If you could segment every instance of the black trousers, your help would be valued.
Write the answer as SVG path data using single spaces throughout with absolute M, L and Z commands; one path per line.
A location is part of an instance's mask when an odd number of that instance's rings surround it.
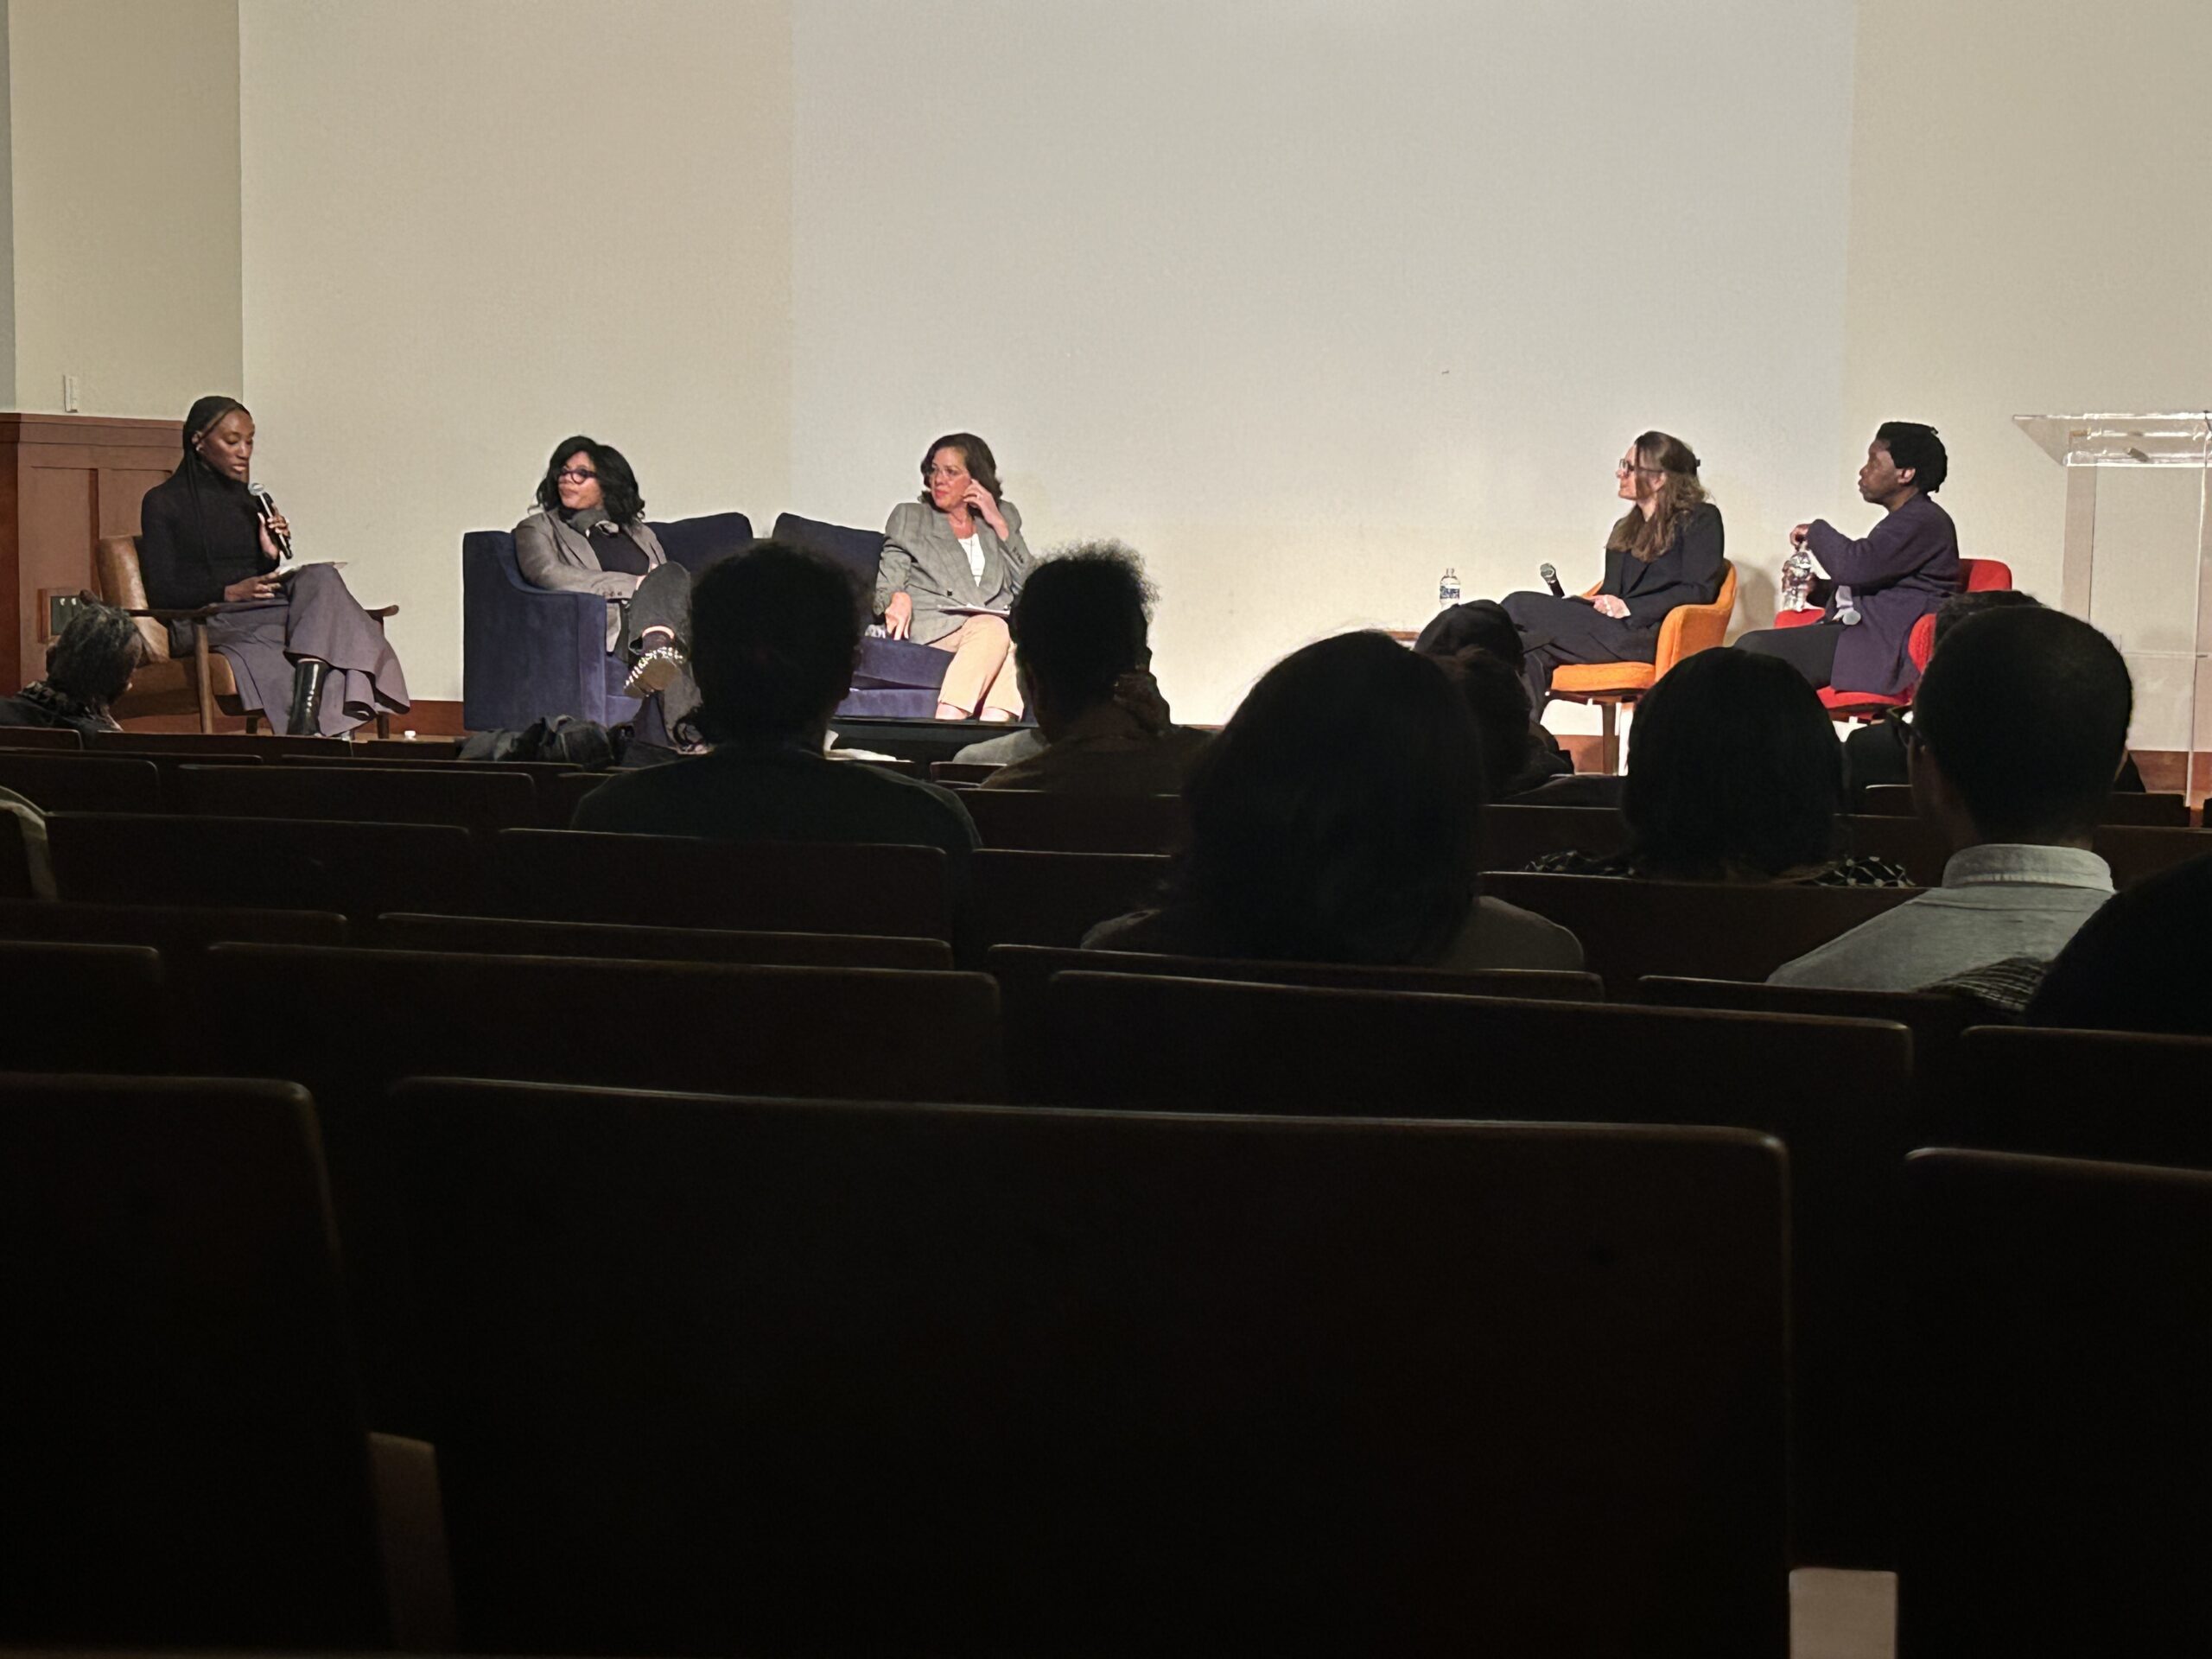
M 1797 627 L 1763 630 L 1745 633 L 1736 642 L 1736 648 L 1778 658 L 1797 669 L 1815 689 L 1827 688 L 1832 683 L 1835 651 L 1846 625 L 1822 621 Z
M 1531 592 L 1510 594 L 1502 603 L 1522 634 L 1525 657 L 1524 674 L 1533 716 L 1540 720 L 1549 697 L 1553 669 L 1560 664 L 1654 660 L 1657 632 L 1627 620 L 1604 616 L 1587 600 Z
M 659 722 L 671 734 L 677 723 L 696 710 L 701 698 L 690 668 L 691 575 L 686 567 L 670 560 L 648 572 L 626 604 L 620 645 L 629 661 L 642 654 L 645 633 L 652 629 L 666 629 L 687 661 L 678 677 L 658 695 Z

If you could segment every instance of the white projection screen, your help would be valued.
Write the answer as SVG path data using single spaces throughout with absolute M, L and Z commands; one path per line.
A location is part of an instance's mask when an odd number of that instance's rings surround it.
M 1077 4 L 1045 0 L 814 0 L 793 9 L 791 508 L 810 516 L 880 524 L 938 431 L 969 428 L 991 441 L 1035 545 L 1117 535 L 1139 548 L 1160 590 L 1155 662 L 1179 717 L 1221 720 L 1266 664 L 1297 644 L 1350 626 L 1419 626 L 1448 564 L 1470 597 L 1535 585 L 1535 565 L 1551 559 L 1571 588 L 1596 579 L 1620 447 L 1647 425 L 1677 432 L 1700 452 L 1744 577 L 1738 628 L 1764 621 L 1789 524 L 1836 506 L 1862 437 L 1841 430 L 1854 7 L 1846 0 L 1510 4 L 1499 0 Z

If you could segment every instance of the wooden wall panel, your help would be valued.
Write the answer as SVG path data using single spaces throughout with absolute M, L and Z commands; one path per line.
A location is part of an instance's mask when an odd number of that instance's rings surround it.
M 101 535 L 137 533 L 140 502 L 147 489 L 173 471 L 180 452 L 181 428 L 177 421 L 0 413 L 0 589 L 13 607 L 16 626 L 0 630 L 0 695 L 10 694 L 42 669 L 36 600 L 39 589 L 91 588 L 94 545 Z

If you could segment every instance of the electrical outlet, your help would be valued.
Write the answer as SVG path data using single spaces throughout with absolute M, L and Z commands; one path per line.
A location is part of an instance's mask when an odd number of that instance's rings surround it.
M 63 396 L 64 413 L 73 413 L 79 412 L 80 396 L 80 378 L 73 374 L 65 374 Z

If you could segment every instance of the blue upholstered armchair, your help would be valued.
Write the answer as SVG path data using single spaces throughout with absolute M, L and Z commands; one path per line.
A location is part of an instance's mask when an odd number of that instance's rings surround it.
M 521 728 L 541 718 L 564 714 L 613 725 L 636 718 L 639 702 L 621 694 L 625 664 L 605 651 L 605 601 L 597 595 L 547 590 L 531 584 L 521 575 L 509 531 L 482 531 L 464 534 L 464 725 L 471 731 Z M 933 715 L 950 654 L 912 643 L 871 639 L 864 642 L 852 694 L 838 710 L 842 715 L 925 718 Z M 652 525 L 666 555 L 696 575 L 753 538 L 747 515 L 731 512 Z M 846 528 L 785 515 L 777 521 L 776 537 L 824 553 L 850 569 L 865 589 L 872 589 L 883 541 L 882 532 Z
M 613 726 L 635 718 L 640 703 L 620 692 L 626 671 L 621 658 L 605 651 L 606 601 L 599 595 L 543 589 L 525 581 L 519 569 L 510 531 L 467 532 L 462 540 L 464 594 L 464 726 L 470 731 L 523 728 L 537 719 L 566 714 Z M 652 525 L 666 555 L 697 575 L 720 557 L 748 543 L 753 534 L 747 515 L 731 512 Z
M 930 718 L 936 713 L 938 692 L 950 662 L 950 653 L 910 642 L 874 638 L 864 639 L 850 694 L 837 711 L 848 717 Z M 776 540 L 820 552 L 849 569 L 864 594 L 873 594 L 885 537 L 884 532 L 840 526 L 785 513 L 777 519 L 773 534 Z

